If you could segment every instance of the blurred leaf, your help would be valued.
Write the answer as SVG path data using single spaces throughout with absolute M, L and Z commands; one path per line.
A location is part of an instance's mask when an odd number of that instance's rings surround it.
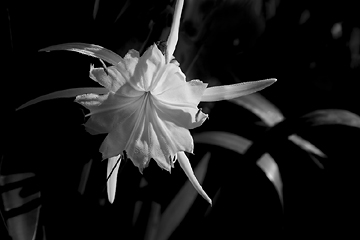
M 305 140 L 299 136 L 297 135 L 291 135 L 288 139 L 300 147 L 304 150 L 308 152 L 316 155 L 320 157 L 325 158 L 327 157 L 322 151 L 317 148 L 312 144 L 309 141 Z M 310 155 L 311 159 L 317 164 L 319 168 L 323 169 L 324 168 L 323 164 L 314 157 L 311 156 L 313 155 Z
M 138 219 L 141 208 L 143 204 L 143 202 L 141 201 L 136 201 L 135 204 L 134 208 L 134 212 L 133 216 L 132 225 L 134 226 Z
M 273 127 L 265 133 L 264 137 L 255 142 L 257 144 L 252 144 L 246 152 L 245 155 L 251 159 L 251 161 L 257 161 L 264 153 L 269 152 L 271 155 L 271 152 L 279 148 L 278 143 L 283 141 L 288 140 L 289 136 L 296 134 L 304 130 L 314 126 L 337 125 L 341 125 L 360 128 L 360 117 L 357 115 L 346 110 L 332 109 L 327 109 L 323 110 L 318 110 L 297 118 L 286 119 Z
M 253 93 L 253 94 L 233 99 L 229 100 L 229 101 L 241 106 L 249 110 L 259 117 L 265 123 L 269 126 L 272 126 L 280 122 L 284 119 L 284 117 L 280 111 L 280 110 L 275 107 L 271 102 L 264 98 L 261 94 L 257 93 Z
M 334 109 L 326 109 L 324 110 L 318 110 L 310 113 L 304 116 L 303 119 L 305 123 L 311 125 L 309 126 L 330 125 L 337 124 L 360 128 L 360 117 L 357 115 L 346 110 Z
M 280 174 L 278 166 L 272 157 L 267 153 L 266 153 L 258 160 L 257 164 L 265 173 L 267 177 L 274 185 L 279 195 L 280 200 L 283 202 L 283 193 L 282 195 L 283 187 L 282 180 Z
M 83 195 L 85 190 L 89 175 L 92 163 L 92 158 L 89 162 L 84 165 L 83 170 L 82 172 L 80 181 L 78 190 L 81 195 Z
M 35 176 L 33 173 L 20 173 L 3 176 L 5 175 L 0 175 L 1 198 L 3 199 L 5 214 L 4 212 L 4 217 L 7 222 L 8 230 L 11 237 L 15 240 L 29 240 L 34 239 L 37 234 L 40 206 L 40 192 L 36 190 L 31 189 L 31 191 L 25 191 L 28 187 L 34 184 Z
M 158 230 L 158 226 L 160 217 L 161 205 L 155 202 L 152 202 L 151 204 L 151 208 L 150 215 L 148 221 L 147 231 L 145 237 L 146 240 L 157 239 L 159 238 L 155 238 L 156 234 Z
M 96 18 L 99 6 L 99 4 L 100 0 L 95 0 L 93 13 L 93 17 L 94 21 Z
M 326 156 L 322 151 L 317 148 L 312 144 L 306 140 L 305 140 L 299 136 L 294 134 L 295 135 L 291 135 L 288 139 L 299 146 L 303 149 L 309 152 L 313 153 L 322 157 L 326 157 Z
M 200 133 L 193 135 L 194 142 L 197 143 L 209 144 L 218 146 L 234 151 L 238 153 L 243 154 L 251 144 L 251 141 L 248 140 L 238 135 L 226 132 L 216 131 L 210 131 L 206 132 Z
M 130 0 L 127 0 L 123 7 L 122 6 L 121 10 L 117 16 L 114 22 L 117 22 L 118 20 L 126 10 L 129 6 L 130 4 Z
M 219 197 L 221 193 L 221 187 L 218 189 L 217 190 L 213 198 L 212 199 L 214 205 L 218 200 Z M 207 209 L 204 215 L 205 217 L 209 216 L 210 213 L 212 209 L 212 205 L 209 205 L 207 208 Z
M 164 240 L 169 238 L 172 233 L 177 227 L 185 216 L 196 198 L 199 195 L 190 182 L 191 181 L 186 181 L 185 185 L 181 189 L 173 200 L 169 205 L 161 217 L 160 221 L 157 228 L 156 237 L 152 239 L 160 240 Z M 197 166 L 195 170 L 195 174 L 199 182 L 202 183 L 206 174 L 207 166 L 211 153 L 207 152 Z
M 244 154 L 245 152 L 252 143 L 252 142 L 240 136 L 231 133 L 225 132 L 217 132 L 205 132 L 197 134 L 193 136 L 195 143 L 202 143 L 214 145 L 222 147 L 236 152 L 240 154 Z M 274 185 L 278 192 L 280 199 L 282 199 L 282 183 L 278 167 L 276 163 L 273 159 L 269 154 L 263 154 L 257 162 L 257 164 L 265 173 L 268 178 Z
M 244 156 L 245 156 L 248 161 L 258 162 L 264 154 L 268 153 L 276 155 L 284 151 L 281 144 L 289 140 L 308 152 L 313 153 L 321 157 L 327 156 L 324 153 L 307 141 L 294 134 L 303 132 L 305 130 L 311 127 L 329 125 L 342 125 L 360 128 L 360 117 L 346 110 L 332 110 L 318 110 L 310 113 L 298 118 L 287 119 L 281 122 L 266 132 L 264 136 L 249 147 Z M 280 168 L 286 169 L 286 167 L 289 163 L 279 158 L 275 158 L 273 159 Z M 323 169 L 323 165 L 314 157 L 310 155 L 310 159 L 319 167 Z

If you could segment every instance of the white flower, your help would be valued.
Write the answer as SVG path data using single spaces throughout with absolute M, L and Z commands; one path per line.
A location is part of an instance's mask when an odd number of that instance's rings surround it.
M 111 64 L 113 66 L 101 68 L 90 67 L 90 78 L 101 84 L 104 88 L 85 88 L 64 90 L 38 98 L 22 106 L 21 108 L 40 101 L 60 97 L 70 97 L 77 96 L 75 101 L 81 104 L 90 110 L 89 119 L 86 126 L 97 133 L 108 133 L 100 148 L 104 160 L 109 158 L 108 167 L 108 175 L 113 172 L 108 182 L 108 191 L 109 201 L 113 202 L 115 195 L 117 172 L 120 164 L 116 164 L 124 150 L 130 160 L 142 171 L 147 165 L 152 157 L 160 167 L 169 171 L 177 159 L 197 191 L 211 204 L 211 201 L 198 182 L 192 170 L 189 160 L 184 152 L 193 153 L 193 140 L 189 130 L 201 126 L 208 116 L 197 108 L 200 101 L 215 101 L 233 98 L 249 94 L 262 89 L 277 81 L 273 79 L 208 88 L 206 84 L 198 80 L 186 81 L 186 77 L 173 57 L 176 44 L 183 0 L 179 0 L 176 5 L 173 24 L 164 56 L 155 43 L 141 56 L 134 50 L 130 50 L 124 58 L 100 46 L 80 43 L 63 44 L 44 49 L 45 51 L 60 50 L 66 50 L 75 51 L 101 59 Z

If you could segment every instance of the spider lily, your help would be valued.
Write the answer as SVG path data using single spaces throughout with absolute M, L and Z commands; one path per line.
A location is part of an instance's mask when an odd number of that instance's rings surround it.
M 100 46 L 81 43 L 62 44 L 43 49 L 40 51 L 65 50 L 74 51 L 106 61 L 113 66 L 107 67 L 103 63 L 103 68 L 90 67 L 90 78 L 102 85 L 102 88 L 78 88 L 55 92 L 35 99 L 23 105 L 19 109 L 44 100 L 63 97 L 76 97 L 76 101 L 90 110 L 89 117 L 86 126 L 96 134 L 108 133 L 100 148 L 103 159 L 108 159 L 108 178 L 107 187 L 109 202 L 113 202 L 115 197 L 116 181 L 119 166 L 125 150 L 127 156 L 141 172 L 148 164 L 152 157 L 161 168 L 170 171 L 177 160 L 196 190 L 211 204 L 211 200 L 197 181 L 185 152 L 193 153 L 193 140 L 189 130 L 201 126 L 208 116 L 197 107 L 200 101 L 206 102 L 224 100 L 243 96 L 260 90 L 274 83 L 277 79 L 272 79 L 221 86 L 211 87 L 199 80 L 186 81 L 186 77 L 173 57 L 178 38 L 178 33 L 183 0 L 179 0 L 176 4 L 173 22 L 164 55 L 155 44 L 149 47 L 141 57 L 136 50 L 130 50 L 123 58 L 115 53 Z

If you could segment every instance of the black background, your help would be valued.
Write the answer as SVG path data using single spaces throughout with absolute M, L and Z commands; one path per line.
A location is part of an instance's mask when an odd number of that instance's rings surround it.
M 110 49 L 122 56 L 130 49 L 139 49 L 161 39 L 162 30 L 171 25 L 171 16 L 166 9 L 173 5 L 168 1 L 133 1 L 119 19 L 115 20 L 126 1 L 100 1 L 97 17 L 93 17 L 94 1 L 15 1 L 6 1 L 2 9 L 2 44 L 1 113 L 4 160 L 1 171 L 5 174 L 24 171 L 34 171 L 40 179 L 37 186 L 42 192 L 43 212 L 41 216 L 46 227 L 47 239 L 83 238 L 93 236 L 100 238 L 116 237 L 126 239 L 142 238 L 149 206 L 144 206 L 144 221 L 134 228 L 131 224 L 134 200 L 155 201 L 166 207 L 186 179 L 178 164 L 170 174 L 158 169 L 154 161 L 143 173 L 150 187 L 143 191 L 138 187 L 142 176 L 130 161 L 123 164 L 119 174 L 118 194 L 114 204 L 99 205 L 99 199 L 106 199 L 105 184 L 106 162 L 100 162 L 99 147 L 104 136 L 90 136 L 83 128 L 85 110 L 71 99 L 53 100 L 16 112 L 16 108 L 27 101 L 41 95 L 66 88 L 99 86 L 87 76 L 90 63 L 100 64 L 96 59 L 71 52 L 38 53 L 38 50 L 52 45 L 71 42 L 93 43 Z M 226 84 L 277 77 L 277 82 L 261 93 L 279 108 L 286 118 L 292 119 L 318 109 L 337 108 L 360 114 L 358 93 L 359 61 L 352 58 L 351 41 L 357 43 L 352 31 L 360 28 L 359 15 L 353 1 L 200 1 L 195 12 L 204 18 L 198 26 L 189 20 L 181 22 L 179 46 L 175 54 L 185 72 L 194 55 L 199 57 L 187 78 L 197 78 L 210 84 Z M 287 159 L 292 162 L 284 165 L 284 178 L 288 181 L 284 215 L 274 188 L 259 169 L 250 163 L 245 163 L 243 157 L 228 150 L 199 144 L 195 148 L 196 155 L 201 157 L 209 148 L 213 153 L 204 187 L 213 198 L 218 188 L 222 186 L 222 195 L 215 204 L 210 215 L 203 217 L 208 205 L 198 197 L 191 210 L 171 239 L 237 236 L 252 238 L 263 236 L 285 237 L 354 233 L 356 220 L 351 220 L 357 204 L 352 195 L 356 187 L 356 165 L 358 160 L 355 137 L 359 137 L 358 130 L 339 127 L 319 127 L 302 133 L 323 147 L 330 160 L 326 171 L 315 169 L 304 152 L 287 142 L 281 142 L 272 150 L 280 161 Z M 254 125 L 258 119 L 244 109 L 222 101 L 211 108 L 209 121 L 193 132 L 212 130 L 230 131 L 255 141 L 268 129 Z M 94 161 L 85 196 L 80 196 L 77 189 L 82 167 L 91 157 Z M 335 23 L 341 23 L 342 35 L 335 39 L 331 32 Z M 187 53 L 184 43 L 193 51 Z M 149 25 L 152 21 L 153 29 L 150 34 Z

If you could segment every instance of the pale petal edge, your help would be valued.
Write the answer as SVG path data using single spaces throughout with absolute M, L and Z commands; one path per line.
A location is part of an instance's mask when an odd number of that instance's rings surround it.
M 61 44 L 52 46 L 39 50 L 40 51 L 46 51 L 46 52 L 58 50 L 62 50 L 73 51 L 94 57 L 99 58 L 111 64 L 116 66 L 117 64 L 123 60 L 119 55 L 103 47 L 97 45 L 84 43 L 64 43 L 66 44 Z
M 179 164 L 183 170 L 198 193 L 208 202 L 212 205 L 212 201 L 208 196 L 199 183 L 193 171 L 188 158 L 187 157 L 184 152 L 178 152 L 177 155 Z
M 244 82 L 236 84 L 219 86 L 210 87 L 205 90 L 203 95 L 202 96 L 201 101 L 204 102 L 211 102 L 216 101 L 227 100 L 247 95 L 254 93 L 263 89 L 271 85 L 277 81 L 277 79 L 273 78 L 269 79 L 249 82 Z
M 113 203 L 115 198 L 116 191 L 117 177 L 119 168 L 121 161 L 121 154 L 117 155 L 108 159 L 107 174 L 107 179 L 108 177 L 107 183 L 107 187 L 108 199 L 110 203 Z M 111 173 L 111 177 L 110 175 Z
M 75 88 L 58 91 L 41 96 L 31 100 L 22 105 L 16 109 L 16 111 L 40 102 L 42 101 L 54 99 L 59 98 L 66 98 L 75 97 L 79 95 L 90 93 L 101 94 L 107 94 L 109 91 L 105 88 L 100 87 L 102 88 L 97 87 L 99 88 Z

